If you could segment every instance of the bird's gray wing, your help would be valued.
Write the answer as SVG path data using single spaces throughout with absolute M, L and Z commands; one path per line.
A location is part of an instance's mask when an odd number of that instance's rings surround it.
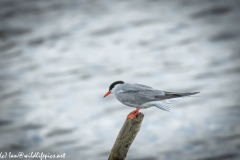
M 149 90 L 139 91 L 133 90 L 129 90 L 127 91 L 120 91 L 117 93 L 119 98 L 120 98 L 122 102 L 127 102 L 133 104 L 141 105 L 147 102 L 155 101 L 155 95 L 151 93 L 153 92 Z
M 164 92 L 159 90 L 156 90 L 151 87 L 146 86 L 144 85 L 134 84 L 129 85 L 127 84 L 121 89 L 122 90 L 117 93 L 119 98 L 120 98 L 122 102 L 126 102 L 134 104 L 141 105 L 147 102 L 155 101 L 156 100 L 156 96 L 163 96 L 164 94 Z
M 121 91 L 118 92 L 119 98 L 120 98 L 122 102 L 127 102 L 140 105 L 146 103 L 146 102 L 157 101 L 165 100 L 174 98 L 178 98 L 193 95 L 199 93 L 199 92 L 180 93 L 170 92 L 163 91 L 154 89 L 151 87 L 145 85 L 139 84 L 130 84 L 124 83 L 126 84 L 122 87 Z
M 166 93 L 162 96 L 156 96 L 156 101 L 154 101 L 154 105 L 158 108 L 163 110 L 168 111 L 170 112 L 171 108 L 170 109 L 171 104 L 176 102 L 180 100 L 184 97 L 190 96 L 196 94 L 200 92 L 179 93 L 169 92 L 163 92 Z
M 157 96 L 155 97 L 157 101 L 162 100 L 170 99 L 175 98 L 179 98 L 187 96 L 190 96 L 198 93 L 200 92 L 192 92 L 186 93 L 182 93 L 168 92 L 164 91 L 164 95 L 163 96 L 159 95 L 161 96 Z

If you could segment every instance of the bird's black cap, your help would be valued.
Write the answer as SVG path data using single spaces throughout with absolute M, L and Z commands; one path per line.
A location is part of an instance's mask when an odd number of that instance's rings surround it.
M 125 82 L 121 81 L 116 81 L 112 83 L 109 88 L 109 91 L 113 89 L 115 85 L 119 84 L 123 84 Z

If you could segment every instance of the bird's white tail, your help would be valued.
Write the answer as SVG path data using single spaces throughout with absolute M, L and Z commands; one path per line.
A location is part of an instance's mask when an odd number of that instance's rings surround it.
M 170 112 L 171 108 L 170 109 L 170 104 L 166 103 L 162 101 L 157 101 L 154 103 L 154 107 L 155 106 L 160 109 L 163 110 Z

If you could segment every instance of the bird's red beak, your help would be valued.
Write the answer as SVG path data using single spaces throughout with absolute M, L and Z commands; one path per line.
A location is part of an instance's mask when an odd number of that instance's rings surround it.
M 104 95 L 103 99 L 104 98 L 110 94 L 111 94 L 111 91 L 109 91 Z

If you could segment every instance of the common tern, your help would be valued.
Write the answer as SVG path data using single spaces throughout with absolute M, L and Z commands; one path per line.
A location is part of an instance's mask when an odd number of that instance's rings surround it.
M 109 91 L 103 96 L 105 97 L 111 94 L 114 94 L 115 98 L 122 103 L 126 105 L 131 107 L 135 107 L 137 109 L 128 114 L 128 118 L 131 119 L 137 116 L 139 112 L 140 109 L 148 108 L 152 107 L 156 107 L 158 108 L 166 111 L 170 111 L 169 102 L 170 98 L 172 100 L 178 98 L 184 97 L 192 95 L 199 93 L 199 92 L 178 93 L 173 92 L 169 92 L 158 90 L 148 86 L 141 84 L 134 84 L 126 83 L 122 81 L 114 81 L 109 87 Z

